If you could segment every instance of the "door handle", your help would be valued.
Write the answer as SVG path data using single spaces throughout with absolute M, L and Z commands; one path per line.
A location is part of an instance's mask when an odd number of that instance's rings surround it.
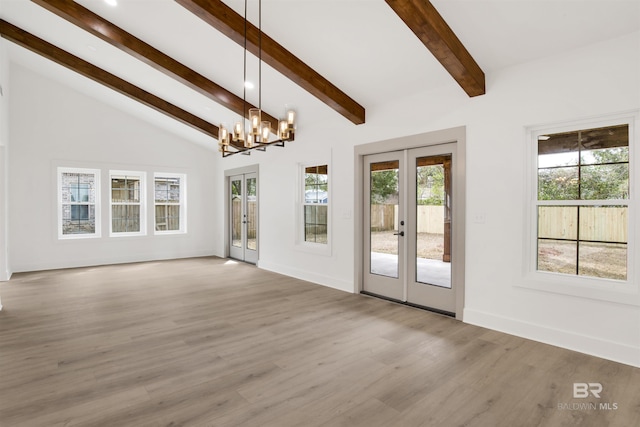
M 394 233 L 394 235 L 398 236 L 402 236 L 400 237 L 404 236 L 404 231 L 400 231 L 399 233 Z

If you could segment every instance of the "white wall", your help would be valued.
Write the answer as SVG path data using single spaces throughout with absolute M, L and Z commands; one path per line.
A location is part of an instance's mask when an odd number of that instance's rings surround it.
M 10 185 L 9 209 L 11 266 L 14 271 L 224 253 L 224 191 L 224 170 L 260 163 L 260 267 L 347 291 L 354 292 L 354 227 L 361 225 L 354 216 L 354 145 L 460 126 L 467 128 L 466 304 L 464 314 L 465 321 L 638 366 L 640 366 L 640 310 L 637 299 L 627 304 L 604 302 L 518 287 L 524 282 L 523 253 L 524 248 L 525 128 L 531 125 L 567 121 L 640 108 L 640 32 L 566 54 L 487 73 L 487 95 L 469 99 L 455 83 L 436 91 L 415 94 L 400 101 L 367 108 L 367 124 L 356 126 L 342 119 L 327 123 L 309 120 L 298 129 L 295 143 L 263 153 L 220 159 L 218 154 L 194 145 L 16 65 L 11 74 Z M 107 238 L 79 241 L 57 241 L 54 169 L 59 166 L 153 170 L 166 168 L 189 173 L 189 235 L 179 237 Z M 295 241 L 297 183 L 299 163 L 329 163 L 331 172 L 331 252 L 320 255 L 303 250 Z M 469 220 L 480 213 L 487 219 L 482 225 Z M 633 261 L 640 272 L 637 253 Z
M 7 43 L 4 39 L 0 39 L 0 281 L 5 281 L 9 279 L 11 275 L 9 267 L 8 250 L 8 168 L 9 118 L 9 67 L 7 57 Z M 0 301 L 0 310 L 2 305 Z
M 525 222 L 523 213 L 526 202 L 522 195 L 527 179 L 525 173 L 526 145 L 524 128 L 530 125 L 574 120 L 640 108 L 640 34 L 635 34 L 556 57 L 514 67 L 489 76 L 489 93 L 464 117 L 468 126 L 467 219 L 484 212 L 487 219 L 485 225 L 467 221 L 467 285 L 465 317 L 466 321 L 631 364 L 640 366 L 640 301 L 637 295 L 628 298 L 631 305 L 611 303 L 515 287 L 525 281 L 523 259 Z M 637 269 L 639 259 L 637 252 L 632 260 Z
M 466 125 L 467 139 L 466 307 L 464 314 L 465 321 L 634 365 L 640 366 L 640 303 L 636 295 L 630 298 L 630 304 L 610 303 L 517 287 L 524 279 L 523 254 L 524 247 L 525 128 L 532 125 L 568 121 L 640 108 L 640 32 L 627 36 L 557 56 L 488 73 L 486 95 L 470 99 L 454 84 L 429 93 L 419 93 L 395 103 L 367 109 L 367 123 L 363 125 L 315 123 L 297 131 L 296 141 L 283 149 L 274 149 L 248 157 L 238 156 L 221 161 L 223 169 L 260 162 L 261 202 L 260 267 L 291 275 L 350 292 L 354 292 L 354 226 L 360 226 L 358 219 L 351 216 L 354 202 L 353 145 Z M 330 256 L 319 256 L 304 251 L 295 245 L 295 205 L 297 164 L 315 160 L 332 159 L 332 251 Z M 483 214 L 487 221 L 481 224 L 470 221 L 477 214 Z M 639 267 L 637 253 L 633 262 Z
M 9 222 L 10 226 L 10 265 L 14 272 L 126 262 L 209 255 L 214 254 L 215 242 L 219 237 L 211 213 L 219 194 L 214 175 L 216 158 L 213 150 L 204 148 L 174 135 L 16 64 L 11 64 L 11 75 L 10 130 L 11 150 L 9 154 L 10 170 Z M 178 172 L 187 174 L 188 234 L 153 236 L 153 207 L 148 204 L 147 226 L 149 234 L 139 237 L 109 237 L 109 184 L 108 173 L 110 169 L 147 172 L 147 188 L 151 188 L 154 172 Z M 58 166 L 102 169 L 102 237 L 94 239 L 58 240 L 57 229 L 56 170 Z M 148 190 L 147 200 L 152 202 L 153 192 Z

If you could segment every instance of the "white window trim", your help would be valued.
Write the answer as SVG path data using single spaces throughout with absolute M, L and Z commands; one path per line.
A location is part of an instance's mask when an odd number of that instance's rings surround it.
M 155 235 L 168 235 L 187 234 L 187 175 L 182 173 L 155 172 L 154 174 L 152 187 L 153 195 L 153 227 Z M 156 230 L 156 222 L 155 209 L 156 205 L 155 196 L 155 182 L 157 178 L 180 178 L 180 230 Z
M 109 237 L 119 237 L 142 236 L 147 235 L 147 230 L 146 195 L 147 191 L 146 182 L 146 172 L 117 170 L 110 170 L 109 175 Z M 114 176 L 122 176 L 122 175 L 139 178 L 140 182 L 140 200 L 139 204 L 140 208 L 140 216 L 139 220 L 140 224 L 140 232 L 113 232 L 113 209 L 112 180 Z M 115 205 L 134 205 L 134 203 L 118 203 Z
M 298 163 L 298 176 L 296 190 L 296 217 L 297 221 L 295 245 L 298 250 L 324 256 L 331 256 L 332 252 L 332 225 L 333 221 L 332 210 L 332 201 L 333 197 L 332 192 L 332 180 L 333 169 L 330 161 L 326 160 L 321 160 L 302 163 Z M 305 241 L 305 219 L 304 215 L 305 197 L 305 168 L 316 166 L 327 165 L 327 232 L 327 244 L 322 243 L 310 242 Z
M 638 193 L 640 188 L 640 164 L 639 151 L 636 147 L 640 140 L 638 121 L 640 114 L 636 111 L 619 114 L 556 124 L 527 127 L 527 151 L 525 169 L 526 173 L 524 197 L 524 220 L 525 230 L 523 255 L 524 281 L 515 281 L 514 286 L 591 299 L 640 306 L 640 285 L 636 279 L 639 266 L 637 242 L 640 241 L 639 230 L 635 225 L 639 203 Z M 537 249 L 537 215 L 536 210 L 538 206 L 537 193 L 537 148 L 538 136 L 548 134 L 609 126 L 628 123 L 630 136 L 629 145 L 629 157 L 630 165 L 629 172 L 630 194 L 628 200 L 624 200 L 622 204 L 628 204 L 629 210 L 627 256 L 627 280 L 617 280 L 539 271 L 536 265 Z M 580 201 L 581 205 L 589 205 L 590 201 Z M 574 204 L 570 202 L 557 202 L 562 205 Z M 551 205 L 556 202 L 544 202 Z M 614 200 L 611 204 L 618 202 Z
M 101 238 L 101 191 L 101 170 L 96 169 L 65 167 L 57 167 L 57 218 L 58 240 L 65 240 Z M 64 203 L 62 201 L 62 176 L 64 173 L 83 174 L 93 174 L 95 178 L 95 200 L 94 204 L 95 220 L 95 232 L 91 234 L 63 234 L 63 228 L 62 207 Z

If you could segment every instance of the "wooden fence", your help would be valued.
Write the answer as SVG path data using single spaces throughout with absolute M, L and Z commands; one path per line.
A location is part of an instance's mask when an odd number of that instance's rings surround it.
M 628 209 L 620 207 L 580 207 L 580 224 L 579 231 L 581 240 L 588 240 L 608 242 L 627 242 Z M 538 235 L 543 238 L 570 239 L 577 239 L 578 233 L 578 207 L 572 206 L 540 206 L 538 216 Z
M 418 233 L 423 233 L 444 234 L 444 206 L 435 206 L 419 205 L 417 209 Z M 371 228 L 375 231 L 381 231 L 398 230 L 398 206 L 390 204 L 371 205 Z
M 607 242 L 628 242 L 627 234 L 628 212 L 627 208 L 617 207 L 582 207 L 580 211 L 580 239 Z M 568 239 L 576 239 L 578 234 L 577 219 L 577 207 L 557 206 L 545 206 L 539 208 L 538 225 L 539 236 L 543 238 Z M 421 205 L 417 207 L 418 227 L 418 233 L 444 234 L 444 206 L 431 206 Z M 398 230 L 398 206 L 390 204 L 371 205 L 371 226 L 374 231 L 381 231 Z
M 242 214 L 241 199 L 232 200 L 232 237 L 235 241 L 241 239 Z M 255 239 L 256 235 L 257 203 L 254 201 L 247 201 L 247 217 L 254 220 L 247 222 L 247 239 Z

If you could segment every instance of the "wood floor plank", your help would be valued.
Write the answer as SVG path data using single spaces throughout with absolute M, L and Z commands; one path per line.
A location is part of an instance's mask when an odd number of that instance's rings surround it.
M 394 425 L 398 420 L 400 415 L 398 412 L 376 399 L 368 399 L 346 412 L 328 421 L 324 426 L 329 427 L 384 427 Z
M 317 426 L 559 426 L 640 426 L 640 369 L 470 325 L 440 315 L 365 296 L 349 294 L 223 259 L 207 257 L 190 259 L 15 274 L 9 282 L 0 284 L 4 309 L 0 314 L 0 426 L 258 426 L 262 427 Z M 573 398 L 573 382 L 600 382 L 604 387 L 600 398 Z M 584 409 L 573 404 L 595 404 Z

